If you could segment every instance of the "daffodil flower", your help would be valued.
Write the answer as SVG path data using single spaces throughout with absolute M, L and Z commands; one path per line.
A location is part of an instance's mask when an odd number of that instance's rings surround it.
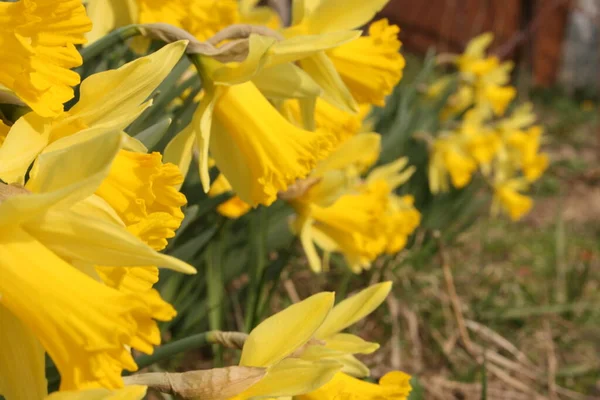
M 455 135 L 448 135 L 436 139 L 432 145 L 430 151 L 429 169 L 428 172 L 430 189 L 432 193 L 444 192 L 449 190 L 448 175 L 449 175 L 453 186 L 457 188 L 464 188 L 471 180 L 473 175 L 477 169 L 477 163 L 468 152 L 464 140 Z
M 80 80 L 79 75 L 69 69 L 82 65 L 82 59 L 75 46 L 86 42 L 84 34 L 91 29 L 92 25 L 80 0 L 20 0 L 16 2 L 0 2 L 0 61 L 2 65 L 0 72 L 0 87 L 4 86 L 12 91 L 38 114 L 43 117 L 51 117 L 59 115 L 63 110 L 63 104 L 74 96 L 72 87 L 78 84 Z
M 368 30 L 368 36 L 363 36 L 354 41 L 331 50 L 327 53 L 354 98 L 360 104 L 370 104 L 382 107 L 385 103 L 385 97 L 391 93 L 401 79 L 405 62 L 400 52 L 401 45 L 398 36 L 400 30 L 398 26 L 389 24 L 387 18 L 371 23 Z
M 87 138 L 70 144 L 68 138 L 55 142 L 54 148 L 39 156 L 30 173 L 30 178 L 23 190 L 2 184 L 2 197 L 0 201 L 0 267 L 3 277 L 0 281 L 0 315 L 5 351 L 0 352 L 0 392 L 8 399 L 37 399 L 45 396 L 44 350 L 50 355 L 61 375 L 61 391 L 96 387 L 117 388 L 122 386 L 121 373 L 123 369 L 133 370 L 137 368 L 126 346 L 148 353 L 160 342 L 160 333 L 153 319 L 153 305 L 134 293 L 116 290 L 92 278 L 87 265 L 130 267 L 142 265 L 157 265 L 188 273 L 195 271 L 191 266 L 177 259 L 158 253 L 120 225 L 98 218 L 83 216 L 76 210 L 76 205 L 92 196 L 109 173 L 112 162 L 122 147 L 123 136 L 119 130 L 95 127 L 82 131 L 81 136 Z
M 23 116 L 12 125 L 0 149 L 0 179 L 8 183 L 23 184 L 26 172 L 38 155 L 52 149 L 52 145 L 59 139 L 69 137 L 72 144 L 85 137 L 77 133 L 88 127 L 99 127 L 122 130 L 138 117 L 153 102 L 147 98 L 171 71 L 182 55 L 186 46 L 186 41 L 179 41 L 168 45 L 150 55 L 128 63 L 117 69 L 94 74 L 83 81 L 80 88 L 80 99 L 71 109 L 56 116 L 48 118 L 38 114 L 34 111 Z M 125 134 L 125 147 L 145 152 L 143 145 Z
M 394 194 L 395 189 L 412 175 L 414 168 L 405 169 L 408 163 L 407 159 L 401 159 L 373 170 L 363 182 L 361 175 L 377 160 L 380 150 L 380 136 L 375 133 L 360 133 L 344 142 L 329 157 L 318 164 L 308 179 L 312 181 L 307 189 L 297 195 L 285 195 L 297 214 L 292 223 L 292 229 L 300 238 L 311 268 L 316 272 L 322 272 L 323 264 L 316 249 L 315 244 L 325 252 L 325 262 L 331 252 L 339 252 L 343 254 L 352 271 L 358 273 L 369 267 L 376 257 L 386 252 L 392 254 L 404 247 L 407 238 L 420 223 L 420 214 L 412 207 L 413 200 L 408 196 L 399 197 Z
M 533 208 L 533 200 L 528 196 L 519 193 L 527 189 L 527 182 L 517 178 L 496 183 L 494 189 L 494 196 L 492 206 L 492 211 L 494 214 L 503 213 L 508 215 L 513 221 L 518 221 Z
M 384 302 L 392 287 L 392 282 L 383 282 L 369 287 L 335 305 L 323 323 L 314 334 L 314 344 L 309 345 L 301 355 L 302 358 L 309 360 L 330 359 L 335 360 L 344 365 L 343 372 L 356 377 L 365 377 L 370 375 L 369 369 L 361 362 L 352 355 L 357 354 L 371 354 L 379 348 L 379 344 L 365 341 L 356 335 L 345 333 L 343 331 L 369 315 Z
M 165 159 L 176 164 L 185 174 L 191 162 L 192 147 L 196 147 L 199 155 L 199 171 L 204 190 L 208 191 L 210 187 L 208 168 L 209 151 L 217 166 L 227 179 L 240 199 L 254 207 L 260 204 L 269 205 L 275 201 L 278 192 L 282 191 L 299 178 L 306 177 L 319 160 L 327 156 L 337 142 L 335 135 L 329 132 L 319 131 L 313 132 L 299 128 L 287 121 L 267 99 L 251 79 L 269 71 L 271 78 L 279 83 L 279 91 L 289 87 L 291 93 L 302 90 L 304 84 L 310 85 L 309 81 L 302 79 L 303 73 L 298 67 L 277 68 L 319 51 L 333 47 L 355 38 L 355 32 L 343 32 L 320 36 L 296 38 L 279 42 L 274 38 L 252 34 L 249 38 L 249 49 L 246 58 L 240 62 L 221 63 L 209 57 L 198 56 L 197 63 L 204 82 L 205 93 L 194 116 L 192 123 L 176 136 L 165 149 Z
M 187 372 L 178 374 L 156 373 L 134 375 L 127 378 L 127 384 L 137 385 L 141 384 L 160 389 L 188 398 L 200 398 L 204 400 L 226 399 L 231 400 L 246 400 L 260 398 L 277 398 L 286 399 L 296 395 L 312 392 L 327 383 L 343 367 L 338 361 L 325 359 L 310 361 L 298 358 L 298 354 L 302 352 L 331 311 L 334 299 L 334 293 L 322 292 L 290 306 L 265 320 L 252 330 L 244 342 L 239 366 Z

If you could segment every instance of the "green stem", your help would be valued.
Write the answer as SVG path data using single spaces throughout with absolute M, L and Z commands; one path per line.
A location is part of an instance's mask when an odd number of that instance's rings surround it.
M 262 292 L 264 270 L 266 266 L 266 230 L 267 228 L 266 213 L 264 208 L 260 208 L 255 215 L 251 225 L 250 232 L 252 239 L 251 247 L 252 251 L 250 262 L 253 263 L 250 268 L 249 274 L 250 278 L 246 300 L 247 304 L 246 310 L 245 327 L 246 332 L 250 332 L 255 326 L 259 304 L 259 299 Z
M 142 33 L 137 25 L 129 25 L 115 30 L 107 35 L 81 50 L 81 55 L 83 59 L 84 63 L 94 58 L 118 43 L 142 34 Z
M 169 358 L 176 354 L 180 353 L 201 347 L 210 343 L 210 336 L 211 332 L 205 332 L 166 344 L 156 349 L 153 354 L 140 356 L 135 360 L 140 370 L 141 369 Z

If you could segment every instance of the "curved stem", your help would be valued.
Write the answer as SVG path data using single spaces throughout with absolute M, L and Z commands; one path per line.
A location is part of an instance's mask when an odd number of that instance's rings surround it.
M 210 336 L 212 332 L 206 332 L 194 335 L 189 337 L 169 343 L 157 348 L 153 354 L 140 356 L 135 360 L 140 370 L 141 369 L 163 360 L 167 359 L 176 354 L 201 347 L 202 346 L 209 344 Z
M 128 25 L 115 30 L 88 46 L 83 48 L 80 52 L 83 59 L 84 63 L 94 58 L 102 53 L 107 49 L 118 43 L 133 37 L 141 35 L 142 33 L 138 25 Z

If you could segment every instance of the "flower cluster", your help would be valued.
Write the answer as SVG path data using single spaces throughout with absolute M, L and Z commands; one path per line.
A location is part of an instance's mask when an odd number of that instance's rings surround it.
M 398 196 L 395 191 L 414 172 L 405 159 L 374 167 L 380 151 L 380 135 L 368 131 L 367 116 L 372 106 L 381 106 L 401 77 L 405 61 L 399 52 L 398 27 L 381 20 L 370 23 L 366 37 L 358 29 L 369 22 L 388 0 L 340 2 L 336 0 L 295 2 L 291 26 L 283 26 L 277 13 L 253 0 L 87 0 L 19 0 L 0 4 L 0 245 L 0 395 L 7 399 L 142 399 L 148 383 L 124 386 L 123 371 L 137 371 L 133 350 L 150 355 L 162 340 L 157 321 L 170 321 L 177 313 L 153 286 L 159 279 L 159 267 L 193 275 L 197 271 L 190 264 L 161 252 L 183 222 L 186 199 L 180 190 L 194 157 L 198 162 L 198 172 L 204 191 L 213 196 L 232 190 L 237 196 L 220 206 L 219 211 L 234 219 L 260 205 L 267 206 L 284 197 L 298 213 L 293 224 L 315 272 L 323 268 L 314 243 L 323 250 L 325 260 L 331 252 L 341 252 L 354 272 L 367 268 L 378 255 L 398 253 L 421 220 L 410 196 Z M 378 385 L 362 381 L 370 372 L 354 355 L 373 353 L 379 346 L 342 331 L 379 307 L 389 293 L 392 284 L 382 282 L 333 307 L 333 293 L 319 293 L 263 321 L 246 337 L 238 367 L 207 372 L 230 379 L 193 382 L 195 392 L 182 395 L 206 399 L 295 398 L 301 400 L 351 398 L 404 400 L 410 391 L 409 376 L 398 371 L 385 375 Z M 153 105 L 152 94 L 186 56 L 201 77 L 202 93 L 191 101 L 196 110 L 190 123 L 172 137 L 162 153 L 149 151 L 142 142 L 124 132 Z M 140 56 L 115 68 L 89 75 L 80 84 L 80 75 L 73 69 L 84 63 L 78 46 L 114 44 L 111 30 L 133 24 L 138 36 L 130 45 Z M 60 391 L 48 395 L 45 368 L 46 353 L 60 374 Z M 515 151 L 531 152 L 529 144 L 511 135 Z M 209 169 L 215 166 L 221 174 L 211 186 Z M 19 112 L 5 114 L 4 103 Z M 149 39 L 161 39 L 159 48 Z
M 548 165 L 548 156 L 540 151 L 542 127 L 535 124 L 536 117 L 533 113 L 531 104 L 524 104 L 507 113 L 507 109 L 516 95 L 516 89 L 508 84 L 513 66 L 510 62 L 500 63 L 497 57 L 484 54 L 494 37 L 489 33 L 472 39 L 464 54 L 451 58 L 458 70 L 458 77 L 444 76 L 429 86 L 428 95 L 432 97 L 440 96 L 449 88 L 453 81 L 458 81 L 456 90 L 451 93 L 441 115 L 450 127 L 441 132 L 430 144 L 429 177 L 430 190 L 434 193 L 449 191 L 451 185 L 455 188 L 463 188 L 471 182 L 475 173 L 479 171 L 494 193 L 492 208 L 494 214 L 501 212 L 507 214 L 514 222 L 528 213 L 533 204 L 532 199 L 523 193 L 542 175 Z

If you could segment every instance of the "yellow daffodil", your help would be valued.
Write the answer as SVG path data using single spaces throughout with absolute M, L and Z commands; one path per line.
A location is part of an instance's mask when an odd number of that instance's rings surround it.
M 173 237 L 183 218 L 181 208 L 186 202 L 186 197 L 176 189 L 183 181 L 183 177 L 177 167 L 172 164 L 162 164 L 160 153 L 144 154 L 121 150 L 114 159 L 109 173 L 95 193 L 96 204 L 89 204 L 84 208 L 79 206 L 78 211 L 83 215 L 90 215 L 90 209 L 96 205 L 94 212 L 99 209 L 106 211 L 105 207 L 97 206 L 98 200 L 103 200 L 109 207 L 109 212 L 114 211 L 117 215 L 117 224 L 123 224 L 126 229 L 155 250 L 162 250 L 166 247 L 168 239 Z M 172 306 L 164 301 L 152 286 L 158 281 L 159 273 L 157 266 L 143 266 L 126 268 L 110 266 L 95 266 L 95 270 L 106 284 L 121 291 L 135 293 L 144 297 L 153 310 L 153 318 L 164 321 L 172 319 L 176 314 Z
M 460 114 L 472 106 L 489 115 L 502 116 L 511 102 L 516 96 L 516 89 L 509 85 L 511 72 L 513 68 L 512 62 L 500 62 L 496 56 L 486 56 L 486 51 L 493 40 L 493 34 L 485 33 L 471 40 L 463 54 L 453 57 L 453 61 L 459 70 L 457 91 L 448 98 L 448 103 L 441 113 L 441 118 L 445 120 L 452 116 Z M 450 82 L 452 78 L 444 77 L 434 83 L 429 91 L 430 95 L 440 95 Z
M 142 400 L 146 393 L 146 387 L 142 386 L 137 386 L 130 386 L 117 390 L 99 389 L 95 389 L 75 391 L 70 391 L 56 392 L 48 396 L 45 400 Z
M 518 179 L 511 179 L 504 182 L 499 183 L 495 185 L 492 209 L 494 213 L 502 212 L 508 215 L 513 221 L 517 221 L 530 211 L 533 205 L 533 200 L 529 197 L 518 192 L 526 189 L 527 187 L 526 183 Z
M 337 142 L 335 135 L 330 132 L 319 131 L 313 132 L 301 129 L 287 121 L 250 80 L 267 64 L 274 79 L 283 78 L 280 83 L 283 88 L 289 87 L 294 91 L 298 82 L 291 76 L 289 81 L 280 72 L 291 71 L 286 68 L 277 71 L 276 66 L 285 65 L 294 60 L 352 39 L 353 35 L 335 33 L 324 37 L 298 38 L 294 40 L 278 42 L 273 38 L 252 34 L 249 39 L 249 50 L 245 60 L 238 62 L 221 63 L 209 57 L 200 56 L 197 60 L 205 87 L 205 93 L 190 125 L 171 141 L 165 150 L 165 159 L 178 165 L 184 174 L 188 169 L 191 161 L 192 148 L 196 146 L 199 156 L 199 171 L 204 190 L 208 192 L 210 185 L 208 170 L 209 151 L 221 173 L 223 173 L 240 199 L 254 207 L 260 204 L 269 205 L 276 199 L 278 191 L 285 191 L 296 179 L 306 177 L 317 161 L 326 157 Z
M 536 180 L 541 176 L 548 166 L 548 155 L 539 153 L 540 141 L 543 131 L 541 127 L 536 125 L 531 127 L 526 131 L 514 131 L 507 137 L 508 146 L 515 150 L 518 154 L 516 163 L 518 163 L 528 181 L 532 182 Z
M 238 196 L 234 196 L 217 207 L 217 212 L 222 215 L 232 219 L 237 219 L 251 210 L 251 206 L 244 202 Z M 212 197 L 228 192 L 233 191 L 231 186 L 223 174 L 220 174 L 212 184 L 210 189 L 208 195 Z
M 297 215 L 292 228 L 299 235 L 310 265 L 315 272 L 319 272 L 323 269 L 315 247 L 315 243 L 327 253 L 333 252 L 342 252 L 353 270 L 357 273 L 385 249 L 385 240 L 382 232 L 377 228 L 377 221 L 383 215 L 386 205 L 385 193 L 379 191 L 361 192 L 356 189 L 360 175 L 366 168 L 376 161 L 380 148 L 380 137 L 376 134 L 360 134 L 343 143 L 331 156 L 319 163 L 310 177 L 317 181 L 304 192 L 291 200 L 291 205 L 295 208 Z
M 92 25 L 80 0 L 64 0 L 59 2 L 52 0 L 20 0 L 16 2 L 0 2 L 0 59 L 2 66 L 0 73 L 0 84 L 11 90 L 41 117 L 53 117 L 63 112 L 63 104 L 74 96 L 72 87 L 78 84 L 80 80 L 79 75 L 69 69 L 82 65 L 82 59 L 74 45 L 85 43 L 84 34 L 90 30 Z
M 412 389 L 409 375 L 399 371 L 394 371 L 385 375 L 379 380 L 379 384 L 372 383 L 360 380 L 340 372 L 329 382 L 315 391 L 307 394 L 294 397 L 294 399 L 301 400 L 334 400 L 343 399 L 380 400 L 384 399 L 389 400 L 406 400 Z
M 411 196 L 397 196 L 394 192 L 398 187 L 406 182 L 412 175 L 416 171 L 414 167 L 406 168 L 408 164 L 408 158 L 400 158 L 394 162 L 378 167 L 371 171 L 366 179 L 366 188 L 362 190 L 381 190 L 387 192 L 388 196 L 388 200 L 383 219 L 380 223 L 381 228 L 387 237 L 387 243 L 385 252 L 388 254 L 394 254 L 403 249 L 406 244 L 408 238 L 420 224 L 421 219 L 421 215 L 414 207 L 414 198 Z
M 326 0 L 316 1 L 298 0 L 293 3 L 292 26 L 283 30 L 283 35 L 288 38 L 304 35 L 316 35 L 331 32 L 348 31 L 359 28 L 369 22 L 377 12 L 383 8 L 388 0 L 361 1 L 341 2 L 334 0 Z M 358 43 L 359 51 L 363 51 L 367 43 L 374 46 L 369 48 L 370 54 L 374 53 L 386 60 L 385 64 L 375 68 L 366 59 L 360 58 L 363 77 L 357 77 L 354 70 L 346 68 L 349 55 L 348 51 L 354 51 L 354 47 L 346 51 L 340 50 L 340 54 L 336 55 L 347 80 L 352 83 L 358 94 L 368 99 L 381 98 L 382 93 L 372 94 L 373 85 L 378 91 L 387 86 L 390 70 L 400 66 L 402 62 L 397 59 L 390 62 L 389 57 L 390 53 L 389 49 L 398 44 L 389 41 L 391 32 L 382 22 L 374 27 L 369 38 Z M 320 52 L 300 60 L 299 64 L 314 80 L 323 90 L 323 99 L 341 109 L 347 112 L 358 112 L 358 106 L 356 101 L 337 70 L 335 65 L 325 52 Z M 357 81 L 364 77 L 372 78 L 375 82 Z M 374 76 L 370 76 L 374 72 L 378 73 Z
M 80 131 L 88 127 L 99 127 L 123 129 L 139 116 L 153 102 L 147 98 L 171 71 L 185 50 L 186 42 L 180 41 L 166 46 L 154 53 L 126 64 L 118 69 L 99 73 L 89 77 L 81 83 L 79 100 L 70 110 L 52 118 L 45 118 L 33 112 L 27 114 L 14 123 L 0 148 L 0 179 L 8 183 L 23 183 L 24 177 L 28 169 L 37 156 L 59 139 L 71 136 L 71 141 L 76 142 L 81 135 L 75 135 Z M 142 144 L 127 136 L 123 136 L 129 141 L 125 145 L 136 150 L 146 151 Z
M 183 177 L 177 167 L 172 164 L 163 164 L 160 153 L 144 154 L 121 150 L 114 161 L 109 174 L 95 193 L 102 198 L 114 209 L 130 231 L 156 250 L 161 250 L 166 247 L 168 238 L 172 238 L 184 217 L 181 207 L 186 204 L 185 196 L 176 189 L 183 181 Z
M 294 354 L 309 341 L 330 312 L 334 299 L 333 293 L 323 292 L 310 297 L 285 309 L 261 322 L 249 335 L 244 345 L 239 365 L 251 371 L 255 369 L 262 369 L 265 373 L 257 382 L 237 393 L 231 393 L 233 385 L 227 388 L 223 388 L 218 394 L 220 399 L 225 394 L 229 395 L 229 400 L 245 400 L 253 398 L 272 398 L 292 396 L 310 392 L 327 383 L 341 368 L 340 364 L 332 360 L 309 361 L 295 358 Z
M 80 133 L 89 139 L 74 144 L 58 142 L 54 149 L 41 155 L 31 170 L 25 190 L 3 185 L 4 192 L 0 204 L 0 246 L 3 256 L 0 262 L 4 278 L 0 281 L 2 320 L 4 343 L 13 343 L 12 348 L 25 350 L 19 353 L 0 351 L 0 376 L 7 377 L 0 386 L 3 395 L 8 399 L 26 398 L 31 399 L 39 398 L 41 388 L 46 386 L 42 374 L 44 349 L 50 356 L 61 374 L 61 391 L 96 387 L 117 388 L 122 386 L 121 369 L 135 370 L 136 366 L 126 346 L 148 353 L 160 342 L 160 334 L 153 318 L 152 305 L 134 293 L 118 291 L 90 277 L 86 265 L 101 265 L 125 267 L 144 265 L 158 265 L 189 273 L 195 272 L 192 267 L 176 259 L 156 252 L 121 226 L 101 219 L 79 214 L 75 206 L 90 197 L 109 173 L 111 164 L 122 145 L 122 134 L 117 130 L 91 128 Z M 30 380 L 21 386 L 22 377 Z
M 395 253 L 403 247 L 407 238 L 420 222 L 420 214 L 412 207 L 413 200 L 410 196 L 399 197 L 394 194 L 394 190 L 408 179 L 414 171 L 413 167 L 404 171 L 408 161 L 404 159 L 376 168 L 369 174 L 364 182 L 360 178 L 361 174 L 376 161 L 380 150 L 380 136 L 374 133 L 362 133 L 351 138 L 342 144 L 330 157 L 318 164 L 308 179 L 308 187 L 299 194 L 289 193 L 285 197 L 297 212 L 291 228 L 299 235 L 311 268 L 316 272 L 320 272 L 323 267 L 314 244 L 325 252 L 325 259 L 332 252 L 341 252 L 353 272 L 360 273 L 363 268 L 369 268 L 374 259 L 385 252 Z
M 297 179 L 306 177 L 319 160 L 327 156 L 336 142 L 334 135 L 323 131 L 311 132 L 300 129 L 285 120 L 250 81 L 223 90 L 214 107 L 212 130 L 210 141 L 210 152 L 220 170 L 228 179 L 240 199 L 253 206 L 260 204 L 269 205 L 275 200 L 278 192 L 283 191 Z
M 375 105 L 380 107 L 384 105 L 385 99 L 401 79 L 405 61 L 400 52 L 401 43 L 398 39 L 399 28 L 395 25 L 389 25 L 387 18 L 371 23 L 368 31 L 369 35 L 361 37 L 349 43 L 330 50 L 328 54 L 340 75 L 356 101 Z
M 385 301 L 391 289 L 391 281 L 373 285 L 346 299 L 337 304 L 314 335 L 314 342 L 302 352 L 301 357 L 307 360 L 332 359 L 339 362 L 344 366 L 342 372 L 357 377 L 369 377 L 370 371 L 365 365 L 352 355 L 357 354 L 370 354 L 379 348 L 378 344 L 365 341 L 356 335 L 341 332 L 370 314 Z
M 470 181 L 477 168 L 477 164 L 473 158 L 469 155 L 462 140 L 458 137 L 454 135 L 437 138 L 432 146 L 429 164 L 429 179 L 430 189 L 432 193 L 444 192 L 449 190 L 448 179 L 449 174 L 453 186 L 457 188 L 464 188 Z

